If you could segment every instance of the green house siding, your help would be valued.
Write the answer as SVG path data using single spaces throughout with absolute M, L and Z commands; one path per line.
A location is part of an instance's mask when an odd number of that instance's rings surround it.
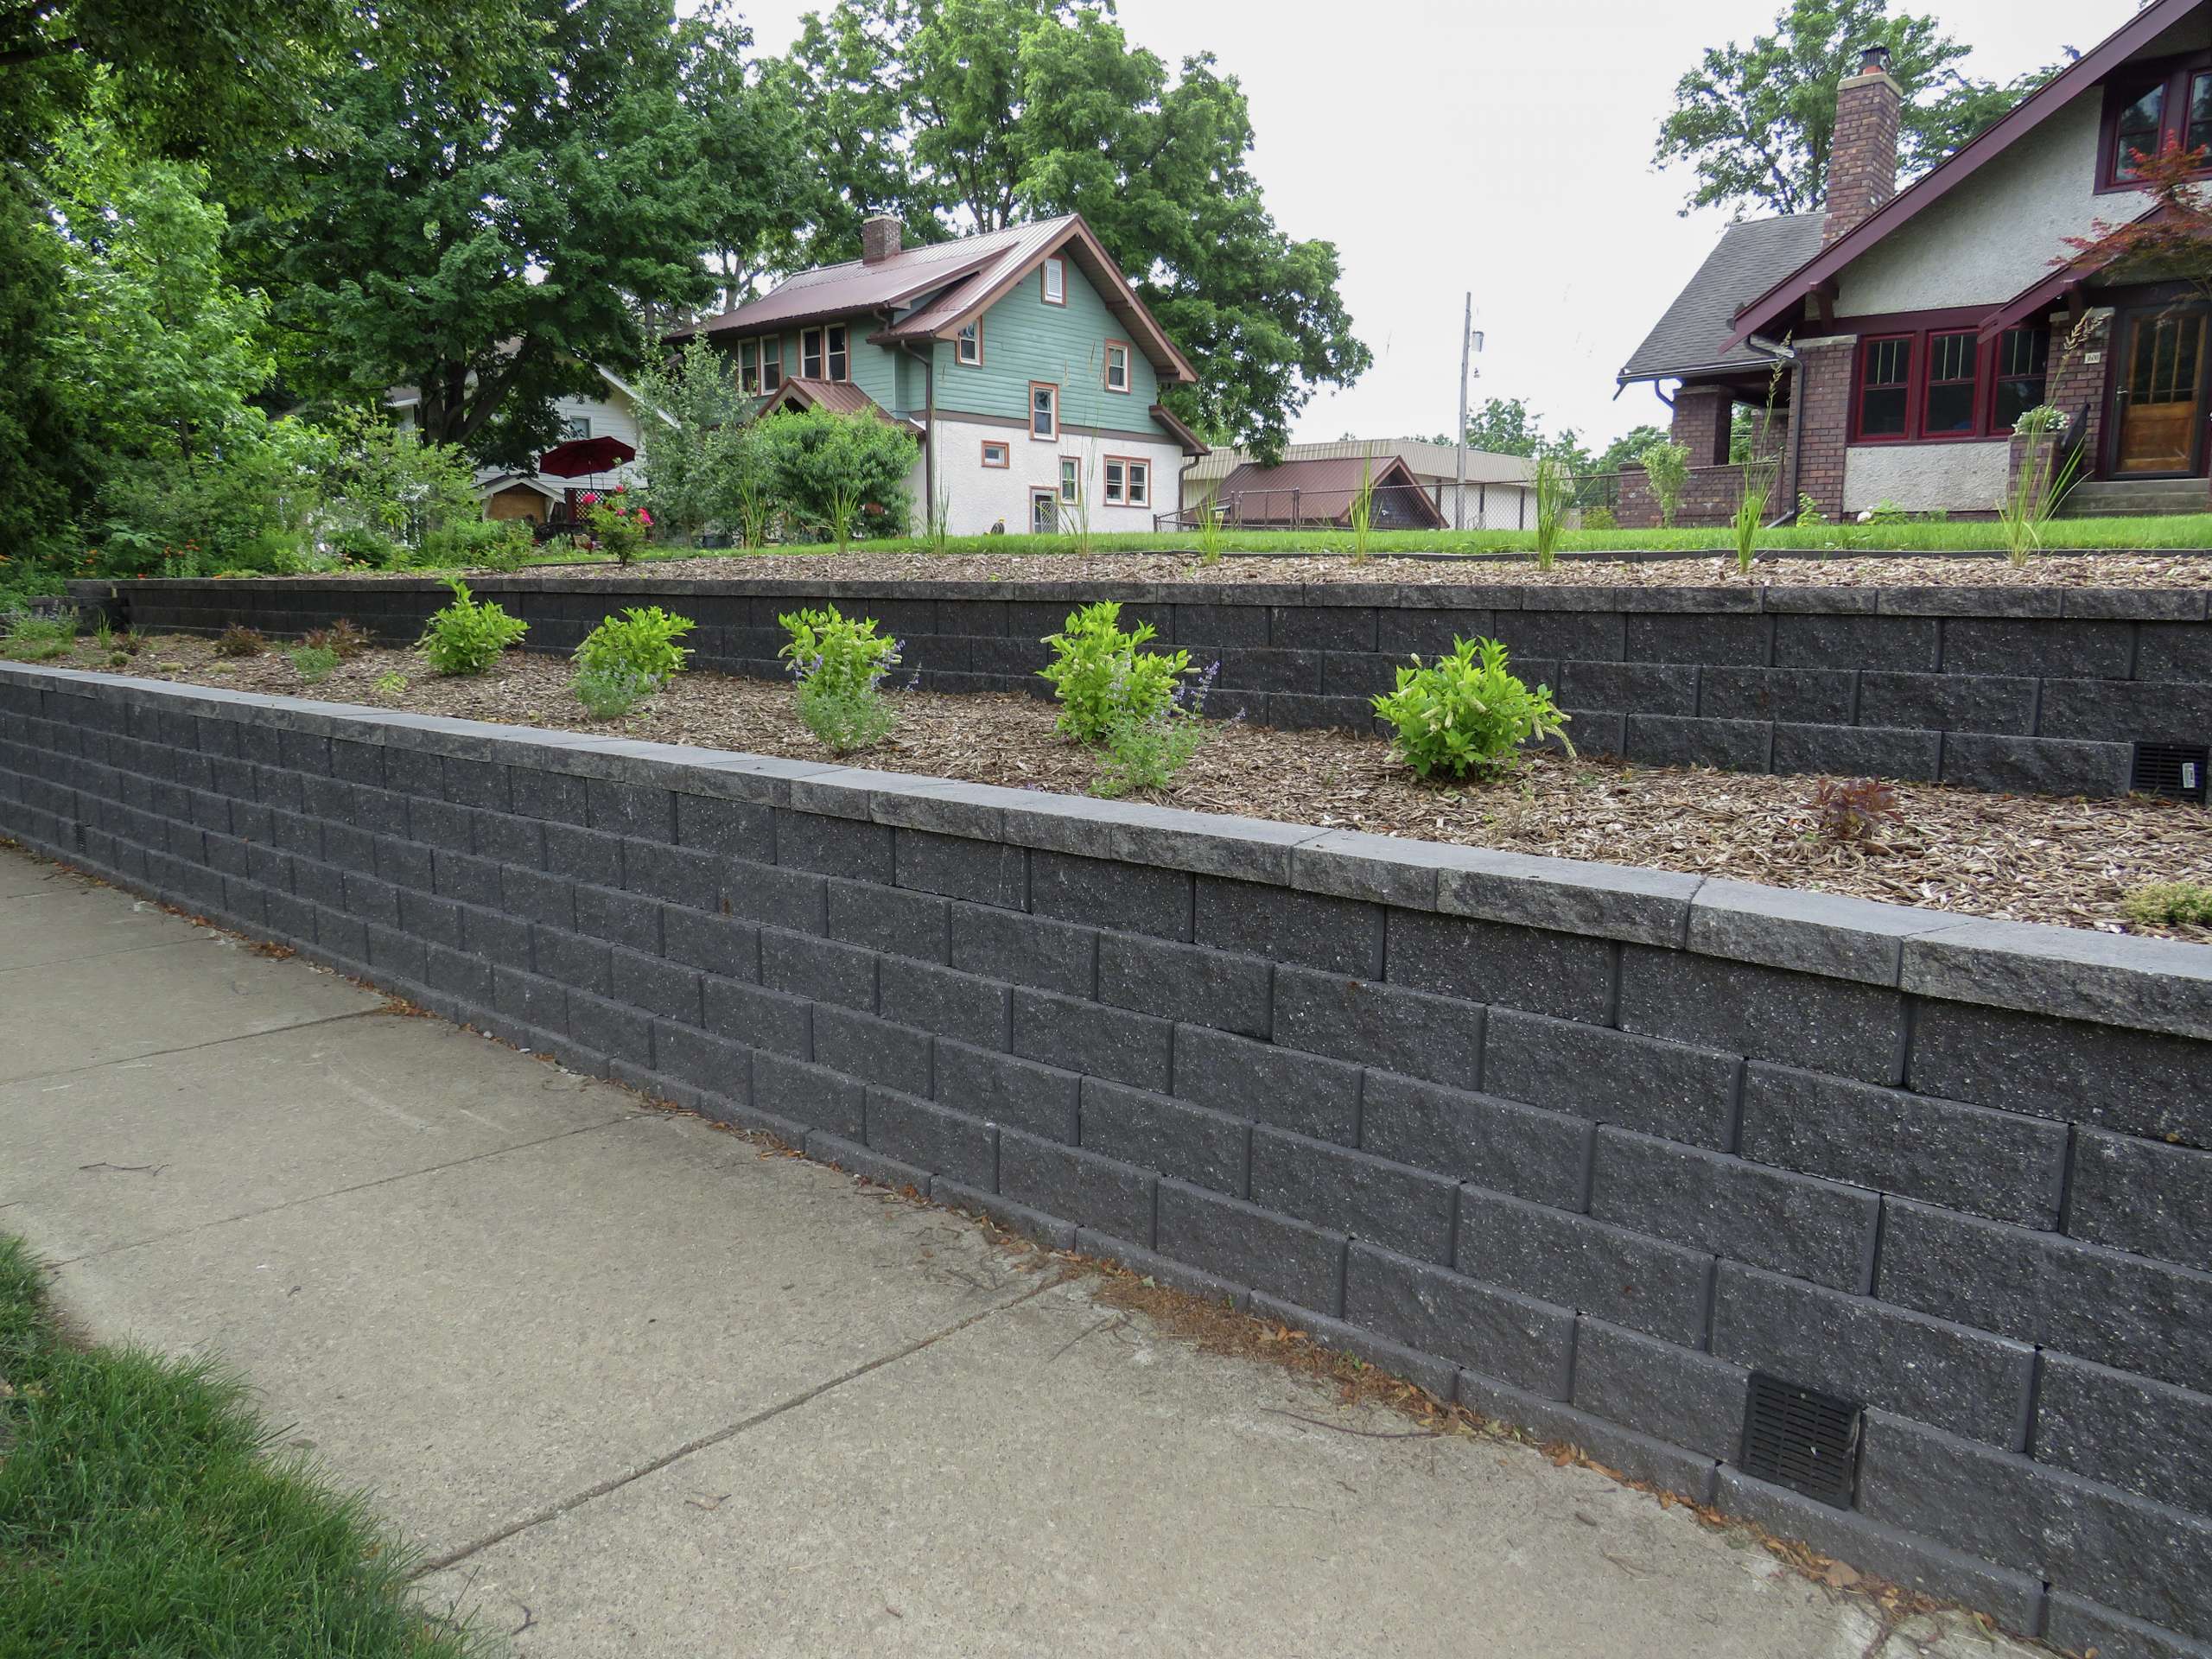
M 1118 322 L 1071 259 L 1065 265 L 1065 306 L 1044 303 L 1038 276 L 1032 272 L 983 315 L 982 365 L 957 364 L 953 342 L 939 341 L 936 351 L 936 402 L 940 413 L 987 415 L 1026 421 L 1031 382 L 1049 382 L 1060 386 L 1060 417 L 1064 425 L 1128 431 L 1155 431 L 1148 410 L 1158 398 L 1157 376 L 1152 363 L 1132 345 L 1129 392 L 1107 392 L 1103 387 L 1105 345 L 1109 339 L 1127 339 L 1128 331 Z

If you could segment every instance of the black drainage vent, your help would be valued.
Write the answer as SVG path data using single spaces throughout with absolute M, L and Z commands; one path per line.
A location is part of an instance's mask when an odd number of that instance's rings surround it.
M 2154 794 L 2206 805 L 2208 798 L 2208 772 L 2212 772 L 2212 750 L 2205 746 L 2139 743 L 2135 747 L 2132 788 L 2137 792 Z
M 1748 1474 L 1789 1488 L 1822 1503 L 1845 1510 L 1853 1507 L 1862 1406 L 1761 1371 L 1751 1375 L 1745 1427 L 1743 1469 Z

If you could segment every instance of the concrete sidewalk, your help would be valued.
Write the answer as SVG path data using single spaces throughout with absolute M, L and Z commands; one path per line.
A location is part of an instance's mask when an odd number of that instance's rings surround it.
M 377 995 L 0 849 L 0 1222 L 54 1261 L 58 1300 L 99 1336 L 226 1356 L 254 1380 L 274 1421 L 376 1502 L 435 1563 L 424 1593 L 509 1631 L 520 1655 L 1411 1655 L 1845 1659 L 1919 1653 L 2023 1659 L 2030 1652 L 1951 1617 L 1884 1631 L 1866 1602 L 1808 1583 L 1739 1534 L 1719 1533 L 1596 1474 L 1491 1440 L 1408 1438 L 1406 1419 L 1353 1408 L 1275 1368 L 1209 1356 L 988 1241 L 979 1228 L 677 1116 L 435 1020 L 394 1015 Z

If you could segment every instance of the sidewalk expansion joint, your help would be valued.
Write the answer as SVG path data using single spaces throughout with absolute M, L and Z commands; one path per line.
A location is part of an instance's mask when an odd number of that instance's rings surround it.
M 153 1051 L 118 1054 L 109 1058 L 82 1065 L 66 1067 L 0 1080 L 0 1089 L 10 1089 L 31 1083 L 92 1073 L 113 1067 L 137 1065 L 228 1045 L 279 1036 L 342 1021 L 388 1014 L 388 1007 L 359 1009 L 232 1035 Z

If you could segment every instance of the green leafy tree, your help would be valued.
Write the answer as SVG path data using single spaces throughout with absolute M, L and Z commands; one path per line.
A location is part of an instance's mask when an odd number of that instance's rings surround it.
M 904 429 L 869 415 L 847 415 L 819 406 L 772 414 L 758 423 L 757 432 L 773 500 L 792 528 L 804 534 L 841 533 L 858 522 L 872 535 L 894 536 L 905 533 L 911 508 L 907 479 L 918 449 L 914 439 Z
M 519 464 L 558 437 L 556 398 L 593 390 L 595 364 L 630 368 L 645 354 L 645 309 L 689 305 L 706 297 L 709 204 L 699 188 L 696 118 L 682 94 L 703 35 L 675 27 L 669 0 L 523 0 L 525 48 L 495 67 L 488 92 L 435 63 L 348 61 L 323 83 L 329 119 L 358 136 L 351 143 L 282 162 L 296 175 L 293 203 L 261 228 L 274 240 L 273 267 L 285 288 L 281 319 L 321 337 L 321 351 L 300 365 L 322 393 L 351 397 L 401 384 L 416 389 L 416 420 L 429 442 L 460 444 L 482 461 Z
M 1349 385 L 1371 364 L 1338 293 L 1341 263 L 1332 243 L 1292 239 L 1274 221 L 1247 164 L 1255 139 L 1244 92 L 1207 54 L 1185 58 L 1177 71 L 1128 40 L 1110 9 L 1059 0 L 842 0 L 808 20 L 783 78 L 799 104 L 837 201 L 814 255 L 849 251 L 866 212 L 896 212 L 921 240 L 944 233 L 947 215 L 982 231 L 1071 212 L 1082 213 L 1166 330 L 1198 367 L 1198 385 L 1168 391 L 1162 400 L 1208 436 L 1249 446 L 1264 459 L 1281 453 L 1292 421 L 1319 385 Z
M 1836 86 L 1858 69 L 1860 47 L 1885 42 L 1891 50 L 1890 72 L 1905 93 L 1898 137 L 1901 182 L 1924 171 L 2002 114 L 2053 72 L 2047 68 L 2004 86 L 1967 74 L 1961 66 L 1971 49 L 1943 33 L 1936 17 L 1892 10 L 1890 0 L 1793 0 L 1776 18 L 1773 32 L 1707 48 L 1675 86 L 1675 109 L 1662 122 L 1654 156 L 1656 165 L 1687 165 L 1696 180 L 1684 211 L 1716 205 L 1735 210 L 1798 214 L 1821 206 L 1833 137 Z
M 1465 440 L 1471 449 L 1493 454 L 1536 458 L 1548 456 L 1560 460 L 1575 476 L 1590 473 L 1596 464 L 1574 429 L 1567 427 L 1553 435 L 1544 432 L 1541 417 L 1522 398 L 1491 398 L 1469 416 Z M 1446 445 L 1455 442 L 1448 434 L 1437 436 L 1433 442 Z
M 799 111 L 766 74 L 766 66 L 747 61 L 752 33 L 718 0 L 686 24 L 683 100 L 694 124 L 693 160 L 686 188 L 699 205 L 707 255 L 725 309 L 751 296 L 762 276 L 801 264 L 804 229 L 823 215 L 829 197 L 822 175 L 807 154 L 807 130 Z
M 739 391 L 728 355 L 696 334 L 681 353 L 669 361 L 649 363 L 633 382 L 641 403 L 639 450 L 652 509 L 662 527 L 678 535 L 693 536 L 710 528 L 735 528 L 743 522 L 748 501 L 760 499 L 769 488 L 768 458 L 760 425 L 747 420 L 753 401 Z
M 1640 458 L 1652 445 L 1669 442 L 1670 435 L 1667 430 L 1648 423 L 1640 423 L 1613 440 L 1597 455 L 1593 463 L 1595 470 L 1602 474 L 1617 474 L 1624 467 L 1641 464 Z

